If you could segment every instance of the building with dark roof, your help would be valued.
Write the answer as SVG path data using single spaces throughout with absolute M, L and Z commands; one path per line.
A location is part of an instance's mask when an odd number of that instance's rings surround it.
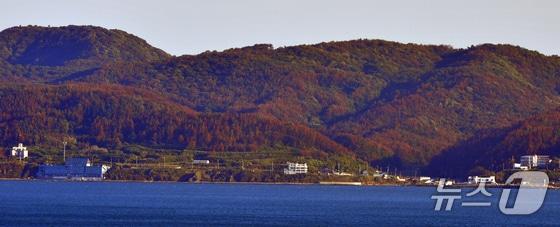
M 65 165 L 43 165 L 39 166 L 39 170 L 37 174 L 38 178 L 49 179 L 57 179 L 80 180 L 104 180 L 104 174 L 109 170 L 109 166 L 103 165 L 96 166 L 92 165 L 89 159 L 85 158 L 69 158 L 65 163 Z

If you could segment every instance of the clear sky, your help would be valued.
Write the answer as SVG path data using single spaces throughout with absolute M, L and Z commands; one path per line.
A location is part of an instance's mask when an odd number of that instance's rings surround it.
M 518 45 L 550 55 L 560 55 L 560 0 L 466 0 L 462 1 L 448 0 L 386 0 L 382 1 L 366 0 L 230 0 L 185 0 L 181 1 L 163 0 L 152 1 L 138 0 L 38 0 L 15 0 L 11 2 L 2 1 L 0 9 L 0 29 L 21 25 L 94 25 L 125 30 L 146 40 L 153 45 L 175 55 L 195 54 L 208 50 L 220 50 L 251 45 L 258 43 L 272 43 L 275 47 L 302 44 L 309 44 L 327 41 L 365 38 L 429 44 L 447 44 L 457 47 L 466 47 L 473 44 L 488 43 L 508 43 Z

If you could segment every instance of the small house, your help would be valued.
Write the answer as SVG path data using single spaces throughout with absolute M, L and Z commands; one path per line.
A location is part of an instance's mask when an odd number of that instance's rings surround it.
M 22 143 L 19 143 L 17 147 L 13 147 L 11 151 L 11 156 L 16 157 L 20 159 L 23 159 L 28 158 L 28 151 L 26 147 L 24 147 Z

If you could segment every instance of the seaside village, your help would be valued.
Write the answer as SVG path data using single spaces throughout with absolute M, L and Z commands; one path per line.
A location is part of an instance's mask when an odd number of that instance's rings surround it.
M 75 180 L 82 181 L 97 181 L 106 179 L 106 175 L 113 165 L 112 161 L 110 164 L 92 163 L 90 159 L 85 157 L 66 157 L 66 149 L 64 146 L 63 155 L 63 164 L 56 165 L 48 163 L 43 163 L 39 165 L 34 177 L 41 179 Z M 381 179 L 398 184 L 435 185 L 439 182 L 439 178 L 435 178 L 424 176 L 399 176 L 396 171 L 391 174 L 388 167 L 386 171 L 376 170 L 370 172 L 366 169 L 354 173 L 341 171 L 341 167 L 339 163 L 333 170 L 326 168 L 320 169 L 318 173 L 320 176 L 335 177 L 345 177 L 348 179 L 354 177 L 368 177 Z M 525 155 L 520 157 L 518 162 L 512 159 L 513 165 L 507 171 L 512 172 L 534 170 L 547 170 L 554 165 L 550 156 L 544 155 Z M 498 184 L 500 183 L 495 175 L 488 175 L 476 175 L 470 176 L 462 181 L 449 179 L 445 181 L 445 186 L 456 185 L 469 185 L 482 183 L 489 184 Z M 310 174 L 308 163 L 286 162 L 283 169 L 282 174 L 288 176 L 301 176 Z M 8 154 L 11 158 L 24 163 L 29 157 L 29 151 L 21 142 L 16 146 L 12 147 Z M 193 159 L 189 165 L 200 167 L 211 166 L 212 164 L 211 160 L 201 159 Z M 361 185 L 362 182 L 349 181 L 345 182 L 328 181 L 318 183 L 325 184 L 338 184 Z M 172 168 L 180 169 L 182 166 L 176 166 Z M 560 160 L 557 167 L 560 169 Z
M 105 179 L 105 175 L 111 166 L 105 165 L 93 165 L 88 158 L 78 157 L 66 158 L 64 153 L 64 165 L 59 165 L 43 164 L 39 166 L 36 176 L 37 178 L 48 179 L 74 180 L 87 181 L 97 181 Z M 19 142 L 18 146 L 11 148 L 11 156 L 16 158 L 21 161 L 29 158 L 29 150 Z

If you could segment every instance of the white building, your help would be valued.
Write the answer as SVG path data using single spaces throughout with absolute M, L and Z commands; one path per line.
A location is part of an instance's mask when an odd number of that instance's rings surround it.
M 521 163 L 514 163 L 513 168 L 513 169 L 524 170 L 528 170 L 528 167 L 526 166 L 521 165 Z
M 418 182 L 419 181 L 421 182 L 432 181 L 431 177 L 421 176 L 418 178 Z
M 284 174 L 288 175 L 301 174 L 306 174 L 308 171 L 308 167 L 306 163 L 302 163 L 304 164 L 297 163 L 287 162 L 288 168 L 285 168 L 284 170 Z
M 208 160 L 193 160 L 193 162 L 191 163 L 196 164 L 210 164 L 210 161 Z
M 373 177 L 385 179 L 388 179 L 388 174 L 384 173 L 380 171 L 376 170 L 373 175 Z
M 495 176 L 482 177 L 478 176 L 469 176 L 468 179 L 468 183 L 471 184 L 479 184 L 483 182 L 487 184 L 494 184 L 496 183 L 495 178 Z
M 28 157 L 28 151 L 26 147 L 24 147 L 22 143 L 19 143 L 17 147 L 13 147 L 11 151 L 11 156 L 17 157 L 21 159 L 29 158 Z
M 550 160 L 549 156 L 543 155 L 524 155 L 526 156 L 521 156 L 521 158 L 520 162 L 521 166 L 526 166 L 530 169 L 535 168 L 543 168 L 547 166 L 550 162 Z
M 396 179 L 398 182 L 405 182 L 408 180 L 406 178 L 402 178 L 399 176 L 397 176 Z

